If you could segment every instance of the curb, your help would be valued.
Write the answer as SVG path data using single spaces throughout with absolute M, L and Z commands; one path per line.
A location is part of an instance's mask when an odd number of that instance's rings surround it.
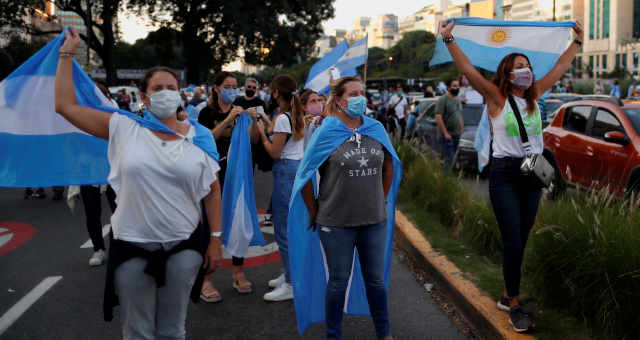
M 464 274 L 451 262 L 445 256 L 434 250 L 428 240 L 415 227 L 402 212 L 396 209 L 395 223 L 397 231 L 395 235 L 396 245 L 407 253 L 417 265 L 432 275 L 443 292 L 455 305 L 469 322 L 478 332 L 482 336 L 488 339 L 521 340 L 534 340 L 533 336 L 514 332 L 508 322 L 507 313 L 497 311 L 496 302 L 484 294 L 472 283 L 464 278 Z

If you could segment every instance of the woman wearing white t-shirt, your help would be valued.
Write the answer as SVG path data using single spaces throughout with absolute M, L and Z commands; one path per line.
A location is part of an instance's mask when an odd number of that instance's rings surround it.
M 142 120 L 133 115 L 116 113 L 110 114 L 76 104 L 72 67 L 73 51 L 81 41 L 76 31 L 66 32 L 66 39 L 60 50 L 55 89 L 56 111 L 79 129 L 96 137 L 108 140 L 108 156 L 111 169 L 108 179 L 115 192 L 118 208 L 112 218 L 113 239 L 110 243 L 104 311 L 106 320 L 112 319 L 111 308 L 120 300 L 123 338 L 150 339 L 158 338 L 185 339 L 185 324 L 189 295 L 197 297 L 192 288 L 197 278 L 202 278 L 201 264 L 211 272 L 219 265 L 221 257 L 221 212 L 220 189 L 216 174 L 219 168 L 215 158 L 211 133 L 201 134 L 195 131 L 207 130 L 196 123 L 177 120 L 176 113 L 180 100 L 177 77 L 170 69 L 159 67 L 150 69 L 141 81 L 141 90 L 144 103 L 152 111 Z M 208 228 L 200 223 L 202 200 L 209 217 L 211 237 Z M 154 131 L 147 122 L 156 122 L 153 128 L 163 124 L 174 133 Z
M 258 121 L 259 130 L 264 147 L 274 160 L 273 169 L 274 181 L 272 197 L 272 211 L 275 236 L 283 263 L 285 272 L 276 279 L 269 281 L 269 286 L 276 289 L 263 296 L 266 301 L 278 301 L 289 300 L 293 298 L 293 290 L 290 279 L 287 236 L 287 219 L 291 194 L 297 170 L 304 151 L 304 110 L 298 95 L 294 93 L 297 86 L 296 81 L 289 75 L 279 75 L 273 79 L 270 88 L 273 97 L 276 101 L 281 112 L 275 119 L 273 126 L 273 137 L 270 141 L 265 132 L 263 123 Z

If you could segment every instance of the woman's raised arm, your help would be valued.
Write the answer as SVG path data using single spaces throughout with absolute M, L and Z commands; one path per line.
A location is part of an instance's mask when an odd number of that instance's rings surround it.
M 560 57 L 550 72 L 546 74 L 543 78 L 535 82 L 536 90 L 539 96 L 540 96 L 552 87 L 556 82 L 562 78 L 562 77 L 572 64 L 574 57 L 583 41 L 583 29 L 582 24 L 577 20 L 573 28 L 576 34 L 576 38 Z M 579 40 L 579 44 L 575 42 Z
M 73 63 L 72 54 L 76 47 L 82 40 L 74 29 L 65 32 L 66 39 L 60 49 L 60 53 L 55 82 L 55 110 L 67 120 L 79 129 L 98 138 L 108 139 L 109 135 L 109 121 L 111 114 L 79 105 L 77 103 L 75 95 L 75 88 L 73 78 Z
M 445 43 L 454 62 L 460 73 L 465 75 L 473 88 L 483 95 L 487 103 L 502 106 L 504 103 L 504 99 L 500 93 L 499 89 L 494 84 L 489 81 L 473 66 L 471 62 L 453 39 L 451 42 Z M 447 25 L 446 21 L 441 21 L 440 32 L 443 39 L 449 38 L 453 38 L 452 31 L 455 24 L 453 19 Z M 495 101 L 495 103 L 491 103 L 491 101 Z

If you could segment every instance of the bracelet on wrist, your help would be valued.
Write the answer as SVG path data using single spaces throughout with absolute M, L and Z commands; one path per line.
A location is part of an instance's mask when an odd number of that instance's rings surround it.
M 74 57 L 74 53 L 72 52 L 59 52 L 59 57 L 62 58 L 72 58 Z
M 220 238 L 222 236 L 222 232 L 220 231 L 216 232 L 211 232 L 211 236 L 210 234 L 211 237 Z
M 580 40 L 576 38 L 573 42 L 575 43 L 580 47 L 582 46 L 583 42 Z
M 445 44 L 450 43 L 454 41 L 454 39 L 453 35 L 449 35 L 451 36 L 443 37 L 443 39 L 442 39 Z

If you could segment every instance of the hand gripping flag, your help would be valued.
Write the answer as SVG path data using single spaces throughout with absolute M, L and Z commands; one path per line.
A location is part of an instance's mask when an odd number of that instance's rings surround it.
M 501 60 L 509 54 L 518 52 L 526 55 L 529 59 L 533 68 L 535 79 L 540 79 L 552 69 L 560 55 L 565 51 L 569 43 L 570 30 L 574 25 L 574 21 L 554 22 L 510 21 L 494 20 L 478 18 L 453 18 L 455 25 L 452 32 L 457 44 L 468 57 L 473 65 L 490 71 L 495 72 Z M 453 61 L 442 39 L 437 39 L 435 51 L 429 65 L 431 66 Z
M 222 217 L 223 243 L 227 251 L 234 257 L 245 257 L 249 246 L 264 245 L 265 243 L 258 221 L 254 191 L 253 168 L 249 131 L 252 119 L 244 113 L 238 117 L 232 136 L 230 149 L 228 155 L 227 166 L 229 170 L 225 178 L 222 197 Z
M 107 141 L 92 136 L 78 129 L 55 112 L 55 78 L 57 67 L 59 50 L 65 38 L 63 33 L 49 43 L 19 67 L 0 83 L 0 187 L 38 187 L 72 185 L 106 184 L 109 171 L 107 156 Z M 129 112 L 112 108 L 110 102 L 95 85 L 74 60 L 73 74 L 77 104 L 107 112 L 124 114 L 146 127 L 154 130 L 175 133 L 150 114 L 140 117 Z M 196 127 L 195 144 L 217 160 L 217 150 L 210 131 L 191 119 L 190 123 Z
M 301 194 L 302 189 L 308 181 L 315 178 L 316 171 L 335 149 L 355 133 L 349 129 L 336 117 L 327 117 L 313 135 L 309 143 L 297 172 L 293 188 L 288 217 L 288 238 L 290 265 L 294 292 L 294 299 L 298 328 L 301 335 L 311 324 L 325 321 L 325 294 L 328 277 L 327 266 L 317 233 L 307 229 L 309 222 L 309 214 Z M 401 163 L 385 130 L 379 122 L 367 117 L 363 117 L 363 125 L 357 129 L 357 133 L 371 137 L 381 143 L 392 156 L 394 173 L 391 188 L 388 194 L 386 207 L 387 215 L 387 240 L 385 249 L 379 249 L 385 253 L 385 284 L 388 289 L 389 282 L 396 200 L 402 174 Z M 357 253 L 355 251 L 351 278 L 345 298 L 345 312 L 352 315 L 369 315 L 369 311 L 364 282 Z M 358 202 L 348 202 L 348 204 L 358 204 Z

